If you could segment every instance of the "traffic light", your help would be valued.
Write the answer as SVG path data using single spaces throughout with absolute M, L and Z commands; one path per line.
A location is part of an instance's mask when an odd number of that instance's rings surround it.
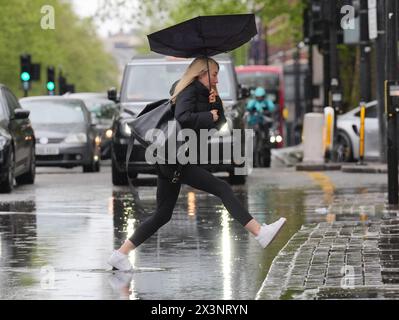
M 21 55 L 20 56 L 20 79 L 22 83 L 22 89 L 23 87 L 25 98 L 28 94 L 28 92 L 31 87 L 31 82 L 34 81 L 39 81 L 40 79 L 40 73 L 41 65 L 39 64 L 33 64 L 31 61 L 31 55 L 29 54 L 23 54 Z
M 31 73 L 32 66 L 31 63 L 31 56 L 28 54 L 24 54 L 20 56 L 20 66 L 21 64 L 20 79 L 21 79 L 23 88 L 25 92 L 29 90 L 30 89 Z
M 51 66 L 47 68 L 47 81 L 46 86 L 49 95 L 54 95 L 55 91 L 55 71 L 54 67 Z
M 306 31 L 309 44 L 317 45 L 322 48 L 323 43 L 326 39 L 326 29 L 328 21 L 325 13 L 326 9 L 326 3 L 321 0 L 312 0 L 309 7 L 307 12 L 305 12 L 306 24 L 307 22 Z
M 68 92 L 73 93 L 75 92 L 75 87 L 73 84 L 69 84 L 68 85 L 67 80 L 62 74 L 62 72 L 60 72 L 60 74 L 58 78 L 59 84 L 59 94 L 62 95 Z
M 63 76 L 61 71 L 58 77 L 59 89 L 59 95 L 62 95 L 67 92 L 66 89 L 66 78 L 64 77 Z

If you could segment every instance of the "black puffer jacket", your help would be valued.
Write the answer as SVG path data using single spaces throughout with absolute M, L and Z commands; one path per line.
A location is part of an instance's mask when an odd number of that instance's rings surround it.
M 214 128 L 219 129 L 226 123 L 222 101 L 218 95 L 215 103 L 211 104 L 209 102 L 209 89 L 196 79 L 195 81 L 188 86 L 177 96 L 175 108 L 175 117 L 182 126 L 184 128 L 191 128 L 199 134 L 200 129 L 210 129 Z M 219 117 L 218 121 L 214 123 L 212 113 L 210 112 L 213 109 L 217 109 Z

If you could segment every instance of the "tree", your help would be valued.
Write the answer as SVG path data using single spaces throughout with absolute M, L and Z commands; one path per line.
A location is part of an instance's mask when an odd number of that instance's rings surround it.
M 96 35 L 91 18 L 80 20 L 73 12 L 69 3 L 59 0 L 48 0 L 45 4 L 54 7 L 55 17 L 55 29 L 42 29 L 41 25 L 43 0 L 20 0 L 16 6 L 13 1 L 0 0 L 0 6 L 2 10 L 0 17 L 0 44 L 0 83 L 4 83 L 14 91 L 17 95 L 22 96 L 22 91 L 19 76 L 19 54 L 27 53 L 31 54 L 33 63 L 41 63 L 42 73 L 41 82 L 32 82 L 32 89 L 29 95 L 39 95 L 47 93 L 45 86 L 45 70 L 48 65 L 55 65 L 57 73 L 61 67 L 69 83 L 73 83 L 79 91 L 102 91 L 111 86 L 115 86 L 117 79 L 117 67 L 111 55 L 105 52 L 103 45 Z
M 216 1 L 212 0 L 145 0 L 141 1 L 137 11 L 134 15 L 130 15 L 131 21 L 121 18 L 124 16 L 123 12 L 131 1 L 124 0 L 103 0 L 103 9 L 100 9 L 98 17 L 106 20 L 107 14 L 104 12 L 112 12 L 125 24 L 134 24 L 141 25 L 143 30 L 143 36 L 154 31 L 183 21 L 194 17 L 200 15 L 233 14 L 253 12 L 261 18 L 264 25 L 268 24 L 275 18 L 282 15 L 288 16 L 287 23 L 281 27 L 278 33 L 271 38 L 267 40 L 274 44 L 282 44 L 288 41 L 295 44 L 302 40 L 302 12 L 304 4 L 303 1 L 297 0 L 220 0 Z M 233 52 L 237 64 L 245 63 L 248 49 L 248 44 Z M 140 51 L 148 52 L 148 44 Z

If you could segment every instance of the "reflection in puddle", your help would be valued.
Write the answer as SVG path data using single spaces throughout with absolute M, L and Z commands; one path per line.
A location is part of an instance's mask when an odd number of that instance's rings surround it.
M 33 212 L 36 210 L 36 206 L 34 201 L 14 201 L 10 202 L 6 201 L 8 202 L 0 202 L 0 211 L 1 213 L 8 212 Z
M 227 210 L 223 208 L 222 213 L 222 233 L 221 237 L 222 243 L 222 263 L 223 285 L 223 300 L 228 300 L 232 299 L 231 273 L 231 266 L 232 262 L 231 260 L 232 256 L 231 249 L 231 239 L 229 223 L 229 214 Z
M 135 272 L 132 277 L 111 277 L 105 262 L 111 250 L 118 246 L 135 231 L 138 224 L 147 219 L 155 207 L 155 187 L 143 185 L 138 188 L 145 212 L 138 210 L 134 199 L 127 189 L 109 190 L 99 195 L 92 193 L 97 202 L 87 203 L 85 198 L 76 204 L 55 194 L 49 201 L 50 208 L 44 198 L 39 203 L 40 209 L 32 202 L 16 202 L 12 204 L 2 204 L 0 218 L 0 286 L 6 293 L 0 293 L 0 299 L 12 292 L 17 297 L 52 299 L 57 298 L 71 299 L 82 298 L 116 298 L 109 291 L 127 283 L 128 291 L 122 286 L 124 296 L 133 299 L 253 299 L 261 285 L 275 256 L 294 234 L 304 225 L 314 222 L 356 220 L 366 223 L 379 217 L 384 200 L 379 189 L 364 189 L 360 195 L 358 189 L 337 190 L 326 184 L 322 191 L 302 189 L 282 189 L 252 185 L 233 188 L 235 192 L 254 217 L 261 222 L 269 223 L 283 216 L 289 219 L 281 233 L 267 250 L 262 250 L 257 243 L 238 222 L 234 221 L 216 197 L 183 186 L 171 221 L 130 255 L 131 263 L 138 268 L 152 268 L 153 272 Z M 390 269 L 397 268 L 397 255 L 388 247 L 396 244 L 395 240 L 388 240 L 394 242 L 383 242 L 386 281 L 395 281 Z M 40 286 L 44 278 L 40 271 L 43 266 L 55 267 L 55 289 L 44 291 Z M 327 213 L 317 213 L 316 208 L 327 208 Z M 395 232 L 395 227 L 385 229 L 386 234 Z M 59 212 L 64 205 L 70 209 Z M 28 272 L 17 272 L 25 267 Z M 319 181 L 328 182 L 319 177 Z M 336 196 L 340 192 L 339 202 Z

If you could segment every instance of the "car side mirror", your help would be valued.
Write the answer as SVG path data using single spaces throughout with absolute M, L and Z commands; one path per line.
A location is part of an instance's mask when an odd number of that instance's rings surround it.
M 14 113 L 14 117 L 13 118 L 17 120 L 19 120 L 28 119 L 29 117 L 30 111 L 28 110 L 19 109 L 15 109 Z
M 108 99 L 117 103 L 118 101 L 117 96 L 117 92 L 116 88 L 110 88 L 107 92 Z

